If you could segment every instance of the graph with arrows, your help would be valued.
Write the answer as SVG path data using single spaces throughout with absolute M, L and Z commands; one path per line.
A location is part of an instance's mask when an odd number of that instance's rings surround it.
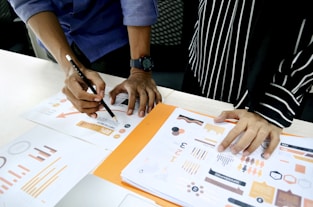
M 24 113 L 25 118 L 45 126 L 69 135 L 79 138 L 96 145 L 106 150 L 113 151 L 127 136 L 138 124 L 143 119 L 137 116 L 138 107 L 138 103 L 136 103 L 134 114 L 130 116 L 126 114 L 128 105 L 128 98 L 127 94 L 121 94 L 117 96 L 116 103 L 109 106 L 118 119 L 118 123 L 114 121 L 107 112 L 103 109 L 97 112 L 98 116 L 96 119 L 92 118 L 87 115 L 76 110 L 69 100 L 67 100 L 64 94 L 61 92 L 40 103 L 25 114 Z M 109 103 L 109 95 L 106 94 L 105 102 Z

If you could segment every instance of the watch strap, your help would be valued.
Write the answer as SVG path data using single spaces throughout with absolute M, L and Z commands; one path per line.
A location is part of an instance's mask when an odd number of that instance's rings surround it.
M 131 59 L 130 62 L 130 66 L 133 67 L 144 70 L 146 72 L 148 72 L 152 70 L 154 66 L 154 64 L 152 58 L 149 56 L 143 56 L 138 59 Z
M 141 69 L 143 69 L 143 67 L 139 59 L 131 59 L 130 62 L 130 66 L 133 67 Z

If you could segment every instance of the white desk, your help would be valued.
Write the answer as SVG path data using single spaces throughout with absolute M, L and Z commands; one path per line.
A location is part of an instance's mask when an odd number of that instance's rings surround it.
M 52 96 L 61 91 L 64 84 L 64 73 L 58 65 L 50 61 L 23 55 L 3 50 L 0 49 L 0 95 L 1 99 L 0 104 L 0 120 L 1 124 L 0 137 L 0 146 L 1 146 L 7 143 L 29 129 L 35 125 L 21 117 L 21 115 L 43 100 Z M 118 77 L 102 74 L 101 75 L 108 86 L 114 86 L 121 82 L 123 79 Z M 159 87 L 164 99 L 166 100 L 168 95 L 173 92 L 173 90 Z
M 1 99 L 0 104 L 0 121 L 1 125 L 0 136 L 0 147 L 32 128 L 35 124 L 21 117 L 22 114 L 43 100 L 56 94 L 63 88 L 64 74 L 58 65 L 49 61 L 1 50 L 0 51 L 0 95 Z M 129 192 L 103 180 L 98 179 L 92 175 L 87 177 L 80 183 L 59 203 L 58 207 L 67 206 L 110 206 L 122 206 L 126 203 L 115 202 L 124 198 Z M 164 103 L 179 106 L 183 108 L 213 115 L 217 115 L 223 110 L 232 109 L 232 105 L 225 103 L 172 90 L 167 88 L 159 87 L 164 99 Z M 305 136 L 313 137 L 313 123 L 297 120 L 295 120 L 292 126 L 284 132 Z M 108 86 L 113 87 L 123 80 L 120 78 L 102 74 L 102 76 Z M 146 202 L 144 206 L 150 206 Z M 92 186 L 98 189 L 95 190 Z

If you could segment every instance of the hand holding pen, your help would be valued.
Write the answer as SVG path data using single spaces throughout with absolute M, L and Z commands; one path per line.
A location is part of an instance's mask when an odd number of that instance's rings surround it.
M 94 94 L 97 94 L 97 92 L 90 81 L 80 69 L 70 56 L 71 55 L 66 55 L 66 59 L 71 63 L 73 68 L 84 82 L 88 87 L 89 88 L 91 89 Z M 100 102 L 104 107 L 110 115 L 116 122 L 117 120 L 117 119 L 115 115 L 112 111 L 104 101 L 103 98 Z

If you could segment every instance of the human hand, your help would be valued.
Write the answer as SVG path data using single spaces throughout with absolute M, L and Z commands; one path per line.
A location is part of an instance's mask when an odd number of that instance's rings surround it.
M 111 100 L 111 104 L 115 104 L 116 96 L 120 93 L 128 93 L 129 97 L 128 109 L 127 114 L 129 115 L 133 114 L 133 110 L 134 110 L 137 97 L 139 97 L 140 101 L 138 115 L 140 117 L 144 117 L 146 112 L 148 113 L 154 108 L 155 104 L 162 102 L 162 98 L 160 93 L 157 88 L 155 81 L 154 81 L 150 72 L 145 72 L 138 69 L 132 69 L 132 72 L 128 79 L 124 81 L 120 84 L 115 87 L 110 93 Z
M 88 86 L 78 74 L 76 71 L 69 72 L 65 80 L 65 85 L 62 90 L 62 91 L 66 96 L 68 100 L 70 100 L 74 107 L 79 111 L 86 114 L 96 119 L 97 115 L 96 111 L 97 112 L 103 107 L 100 103 L 104 96 L 105 84 L 100 75 L 96 72 L 82 67 L 80 68 L 89 81 L 96 87 L 97 94 L 87 92 Z
M 231 130 L 218 147 L 218 151 L 220 152 L 224 151 L 227 147 L 230 147 L 232 153 L 235 154 L 243 150 L 243 155 L 249 155 L 254 151 L 262 144 L 265 139 L 269 138 L 269 145 L 265 150 L 262 155 L 263 158 L 268 159 L 278 145 L 280 141 L 280 134 L 282 131 L 282 129 L 270 123 L 258 114 L 250 112 L 241 108 L 236 110 L 228 111 L 223 111 L 219 116 L 214 119 L 215 122 L 222 122 L 228 119 L 237 119 L 238 121 L 234 128 Z M 241 134 L 243 135 L 240 138 L 236 143 L 232 145 L 233 141 Z

